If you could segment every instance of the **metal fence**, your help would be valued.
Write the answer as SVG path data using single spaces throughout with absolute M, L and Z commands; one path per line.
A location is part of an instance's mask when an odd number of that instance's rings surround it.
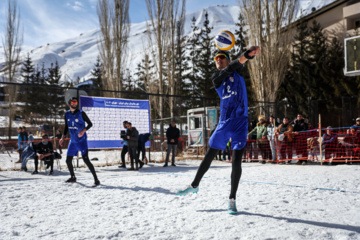
M 215 105 L 219 106 L 220 101 L 218 97 L 214 92 L 214 98 L 207 98 L 200 96 L 188 96 L 150 93 L 131 91 L 114 91 L 94 89 L 88 86 L 76 88 L 60 87 L 56 86 L 23 84 L 1 82 L 0 85 L 3 89 L 5 94 L 4 101 L 0 102 L 0 109 L 2 126 L 0 126 L 0 139 L 7 144 L 2 144 L 7 151 L 16 151 L 17 134 L 16 130 L 17 126 L 22 126 L 22 122 L 26 121 L 27 132 L 31 132 L 35 135 L 40 136 L 43 132 L 47 132 L 51 138 L 54 134 L 54 130 L 58 130 L 62 131 L 64 127 L 64 113 L 67 107 L 64 99 L 69 90 L 75 91 L 77 96 L 84 94 L 96 97 L 106 97 L 132 99 L 147 99 L 150 103 L 150 107 L 151 131 L 156 140 L 152 142 L 151 149 L 155 152 L 157 151 L 162 152 L 167 145 L 162 143 L 166 141 L 165 134 L 167 128 L 171 120 L 175 120 L 177 126 L 180 130 L 182 139 L 178 149 L 181 155 L 188 147 L 188 137 L 187 133 L 188 127 L 187 110 L 195 108 L 203 108 L 210 107 Z M 354 124 L 354 119 L 359 116 L 360 112 L 359 107 L 359 96 L 342 97 L 339 110 L 329 112 L 328 107 L 329 101 L 325 100 L 309 100 L 307 107 L 308 112 L 303 114 L 314 127 L 318 127 L 320 113 L 322 117 L 322 126 L 328 126 L 339 127 L 350 126 Z M 300 107 L 293 103 L 285 101 L 273 102 L 259 102 L 249 102 L 249 122 L 257 123 L 257 119 L 260 114 L 268 117 L 272 115 L 276 118 L 277 122 L 282 122 L 282 118 L 286 116 L 290 118 L 290 120 L 295 119 Z M 9 105 L 7 101 L 8 97 L 7 89 L 10 85 L 16 88 L 17 96 L 14 105 L 15 113 L 12 117 L 13 121 L 12 129 L 9 129 L 7 121 Z M 211 129 L 204 125 L 203 128 L 206 133 L 203 137 L 203 142 L 206 143 Z M 196 155 L 202 154 L 205 151 L 197 148 Z M 161 102 L 163 106 L 162 112 L 159 106 Z M 162 159 L 164 157 L 154 156 L 154 158 Z M 204 144 L 205 149 L 208 145 Z

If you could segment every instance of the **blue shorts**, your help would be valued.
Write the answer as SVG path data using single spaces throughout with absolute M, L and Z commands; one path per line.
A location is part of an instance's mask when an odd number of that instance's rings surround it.
M 75 143 L 70 141 L 68 148 L 67 155 L 68 156 L 77 156 L 79 150 L 80 151 L 83 156 L 88 150 L 88 148 L 87 141 L 77 142 Z
M 246 117 L 240 118 L 230 119 L 223 121 L 219 122 L 216 129 L 210 138 L 209 144 L 211 148 L 222 150 L 225 149 L 230 138 L 232 139 L 231 145 L 233 150 L 240 150 L 245 147 L 247 142 L 248 126 L 248 118 Z

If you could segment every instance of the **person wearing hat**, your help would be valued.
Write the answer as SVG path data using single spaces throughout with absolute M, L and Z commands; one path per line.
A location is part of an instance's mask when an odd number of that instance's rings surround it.
M 266 164 L 265 159 L 269 159 L 269 152 L 267 148 L 267 125 L 266 121 L 265 116 L 261 115 L 259 116 L 258 117 L 258 122 L 256 126 L 253 130 L 248 133 L 248 139 L 250 139 L 254 134 L 256 137 L 256 144 L 257 144 L 260 151 L 262 157 L 262 161 L 258 161 L 261 163 Z
M 189 193 L 193 193 L 198 192 L 200 181 L 209 168 L 218 151 L 225 148 L 230 138 L 232 139 L 232 146 L 233 150 L 232 155 L 231 187 L 228 205 L 228 214 L 234 214 L 237 212 L 236 205 L 236 194 L 241 176 L 242 170 L 241 164 L 242 160 L 242 156 L 247 142 L 248 122 L 248 102 L 245 82 L 243 77 L 240 74 L 241 69 L 243 68 L 246 61 L 253 58 L 260 53 L 260 47 L 253 46 L 237 59 L 231 61 L 228 52 L 220 50 L 217 52 L 214 58 L 217 70 L 212 76 L 212 82 L 220 98 L 220 117 L 218 125 L 209 142 L 210 147 L 200 165 L 193 182 L 188 186 L 176 193 L 179 195 L 185 195 Z
M 299 159 L 297 163 L 295 164 L 299 164 L 306 165 L 307 163 L 308 156 L 307 151 L 307 140 L 308 132 L 304 132 L 308 130 L 308 125 L 305 121 L 303 115 L 299 113 L 298 115 L 297 113 L 297 117 L 294 122 L 294 147 L 297 155 Z
M 287 159 L 286 163 L 290 163 L 292 159 L 292 152 L 293 132 L 293 126 L 289 123 L 289 119 L 288 117 L 284 117 L 283 119 L 283 123 L 276 129 L 276 135 L 278 138 L 279 142 L 278 142 L 280 150 L 279 151 L 279 160 L 283 160 L 278 163 L 283 164 L 286 162 L 284 160 Z
M 359 131 L 360 131 L 360 117 L 359 117 L 355 119 L 357 120 L 356 121 L 355 125 L 353 125 L 354 128 L 356 132 Z
M 68 101 L 70 109 L 65 114 L 65 126 L 62 137 L 59 142 L 60 146 L 62 146 L 65 137 L 68 132 L 70 133 L 70 142 L 68 146 L 66 162 L 71 176 L 66 182 L 68 183 L 72 183 L 77 181 L 73 168 L 72 161 L 73 157 L 77 155 L 80 150 L 82 155 L 83 160 L 88 167 L 92 174 L 94 178 L 94 183 L 93 187 L 100 185 L 100 181 L 98 179 L 96 174 L 95 169 L 88 156 L 88 151 L 87 138 L 86 131 L 92 127 L 92 123 L 84 111 L 77 109 L 78 105 L 78 100 L 75 96 Z M 84 126 L 86 122 L 87 126 Z

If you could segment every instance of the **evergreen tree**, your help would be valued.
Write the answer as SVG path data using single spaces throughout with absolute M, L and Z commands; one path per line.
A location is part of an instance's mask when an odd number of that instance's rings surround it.
M 102 66 L 101 61 L 99 56 L 97 56 L 96 62 L 93 69 L 91 71 L 92 77 L 93 78 L 89 79 L 93 81 L 93 85 L 94 89 L 98 90 L 102 89 L 103 84 L 102 83 Z
M 64 94 L 62 89 L 60 88 L 51 88 L 47 95 L 47 100 L 46 104 L 48 108 L 48 114 L 46 115 L 50 115 L 55 122 L 57 118 L 58 118 L 64 114 L 64 106 L 63 96 Z M 48 73 L 49 73 L 46 79 L 46 83 L 52 86 L 62 87 L 63 85 L 61 81 L 60 82 L 61 76 L 61 74 L 59 66 L 57 61 L 56 60 L 55 66 L 52 62 L 50 68 L 48 69 Z
M 214 62 L 214 56 L 216 49 L 213 41 L 213 37 L 210 37 L 210 34 L 213 27 L 210 27 L 210 23 L 208 18 L 208 14 L 209 13 L 205 12 L 205 17 L 204 21 L 203 26 L 200 33 L 199 40 L 200 51 L 198 55 L 197 64 L 198 69 L 199 77 L 198 81 L 196 85 L 197 85 L 202 96 L 204 96 L 208 98 L 212 98 L 214 100 L 208 100 L 207 103 L 208 106 L 215 106 L 220 102 L 215 98 L 213 97 L 215 90 L 211 81 L 213 73 L 216 71 L 216 66 Z
M 310 79 L 310 69 L 311 67 L 309 58 L 310 54 L 309 45 L 309 30 L 306 23 L 300 23 L 297 28 L 297 33 L 294 37 L 293 46 L 292 44 L 293 50 L 291 56 L 290 63 L 288 71 L 286 75 L 286 80 L 284 81 L 279 89 L 278 98 L 280 101 L 286 98 L 289 102 L 295 104 L 293 105 L 298 107 L 290 115 L 295 114 L 299 112 L 303 114 L 308 112 L 308 98 L 311 97 L 310 92 L 308 87 Z
M 190 86 L 189 93 L 193 96 L 199 96 L 199 86 L 197 85 L 199 77 L 198 74 L 199 71 L 198 66 L 199 62 L 198 55 L 200 50 L 199 49 L 199 33 L 199 29 L 196 25 L 196 19 L 194 16 L 191 21 L 192 21 L 191 27 L 192 31 L 192 33 L 186 43 L 186 51 L 185 49 L 186 55 L 185 60 L 189 66 L 189 69 L 185 72 L 184 73 L 183 77 L 183 81 L 188 82 L 189 82 Z M 192 100 L 192 106 L 194 107 L 198 107 L 202 105 L 202 103 L 193 99 Z
M 35 109 L 34 108 L 34 103 L 36 106 L 36 97 L 37 93 L 36 88 L 33 87 L 28 85 L 25 85 L 20 88 L 18 97 L 21 102 L 25 103 L 24 107 L 23 108 L 23 113 L 26 119 L 31 116 L 31 113 L 33 113 Z M 35 69 L 29 54 L 27 54 L 27 56 L 20 71 L 21 71 L 21 76 L 24 84 L 33 84 L 34 75 Z

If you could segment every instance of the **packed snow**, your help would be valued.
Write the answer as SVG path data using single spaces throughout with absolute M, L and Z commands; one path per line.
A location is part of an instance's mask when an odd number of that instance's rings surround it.
M 360 165 L 352 165 L 322 166 L 318 164 L 310 164 L 306 166 L 250 163 L 243 163 L 243 172 L 237 196 L 238 215 L 228 215 L 227 210 L 228 198 L 230 187 L 231 164 L 227 162 L 214 161 L 201 183 L 199 193 L 180 197 L 176 195 L 176 191 L 191 183 L 200 164 L 199 160 L 176 161 L 177 167 L 164 168 L 162 163 L 150 163 L 138 171 L 129 171 L 113 166 L 95 167 L 102 185 L 92 189 L 93 177 L 87 168 L 76 168 L 77 183 L 64 183 L 69 176 L 67 168 L 55 169 L 55 176 L 47 176 L 47 172 L 42 169 L 39 175 L 31 175 L 31 164 L 28 164 L 29 172 L 11 171 L 0 171 L 0 216 L 1 220 L 0 231 L 0 239 L 222 239 L 360 239 Z M 99 161 L 104 161 L 105 157 L 115 160 L 117 152 L 89 152 L 89 158 L 100 157 Z

